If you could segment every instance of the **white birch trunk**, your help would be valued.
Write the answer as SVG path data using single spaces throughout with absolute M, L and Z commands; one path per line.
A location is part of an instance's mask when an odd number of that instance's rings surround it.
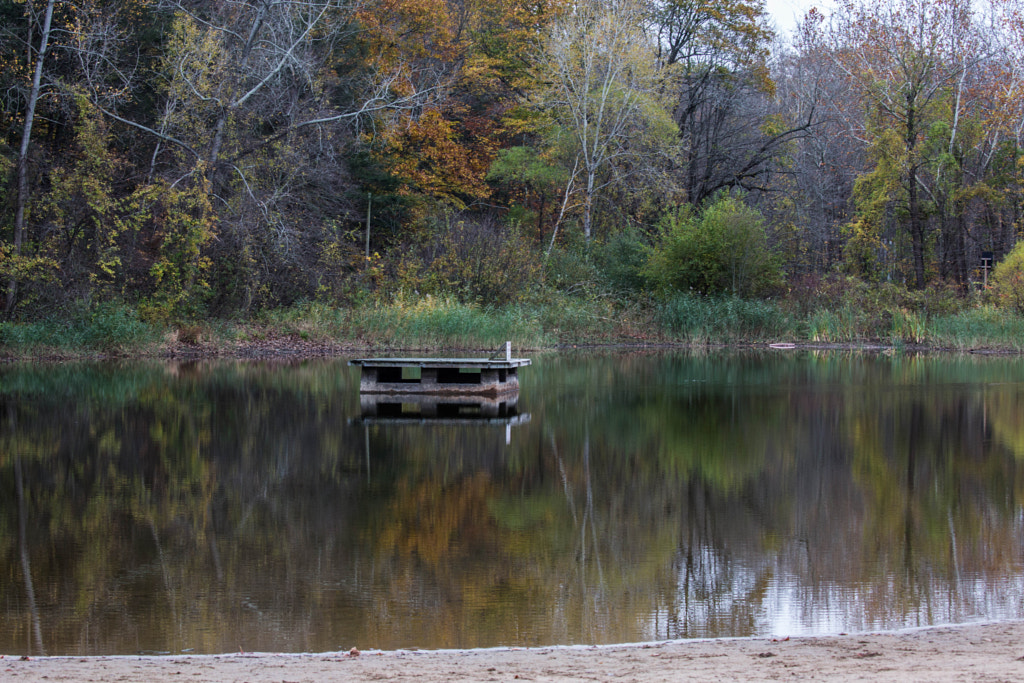
M 40 40 L 40 47 L 37 53 L 33 81 L 28 100 L 22 137 L 17 164 L 17 193 L 14 226 L 14 257 L 20 256 L 25 232 L 25 215 L 29 197 L 28 176 L 28 156 L 35 111 L 41 89 L 43 67 L 48 48 L 51 24 L 55 0 L 48 0 Z M 12 276 L 8 284 L 5 306 L 5 311 L 8 315 L 13 309 L 17 294 L 17 276 Z

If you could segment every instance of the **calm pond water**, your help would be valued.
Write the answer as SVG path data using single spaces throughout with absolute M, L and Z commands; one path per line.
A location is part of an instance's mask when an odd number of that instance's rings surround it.
M 922 356 L 789 352 L 540 355 L 524 370 L 518 404 L 491 407 L 361 406 L 357 370 L 339 361 L 0 366 L 0 654 L 98 654 L 420 648 L 620 642 L 693 637 L 829 633 L 1024 616 L 1024 359 Z

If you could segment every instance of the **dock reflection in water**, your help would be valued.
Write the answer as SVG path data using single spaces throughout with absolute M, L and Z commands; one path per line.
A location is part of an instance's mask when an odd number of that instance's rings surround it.
M 518 392 L 497 399 L 474 397 L 461 397 L 422 395 L 396 395 L 360 394 L 361 418 L 353 422 L 364 424 L 403 424 L 432 423 L 442 425 L 457 425 L 488 424 L 512 426 L 529 423 L 531 414 L 519 412 Z

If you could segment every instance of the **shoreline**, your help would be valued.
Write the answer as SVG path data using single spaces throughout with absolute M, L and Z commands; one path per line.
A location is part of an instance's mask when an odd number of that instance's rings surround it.
M 179 361 L 236 360 L 253 361 L 330 359 L 365 353 L 416 352 L 435 353 L 446 352 L 484 353 L 494 350 L 480 347 L 360 344 L 356 342 L 315 342 L 284 336 L 257 342 L 248 342 L 231 345 L 194 345 L 178 343 L 154 351 L 139 349 L 123 352 L 51 352 L 18 355 L 0 348 L 0 364 L 143 361 Z M 567 343 L 550 346 L 522 346 L 517 353 L 560 353 L 576 351 L 611 351 L 634 352 L 679 351 L 759 351 L 780 353 L 810 351 L 842 351 L 866 353 L 894 353 L 996 356 L 1022 356 L 1024 351 L 1006 348 L 979 348 L 961 349 L 924 345 L 895 345 L 872 341 L 855 343 L 793 342 L 770 342 L 719 344 L 696 344 L 679 342 L 641 343 L 618 342 L 602 343 Z
M 461 650 L 412 650 L 310 653 L 266 653 L 29 657 L 0 655 L 0 669 L 8 679 L 26 683 L 60 680 L 69 681 L 245 681 L 259 683 L 340 680 L 350 681 L 415 680 L 426 683 L 456 680 L 479 681 L 529 680 L 538 681 L 605 680 L 659 681 L 664 680 L 775 680 L 779 678 L 839 681 L 869 680 L 894 681 L 1003 681 L 1024 679 L 1024 620 L 947 625 L 837 635 L 701 639 L 606 645 L 575 645 L 523 648 L 507 647 Z

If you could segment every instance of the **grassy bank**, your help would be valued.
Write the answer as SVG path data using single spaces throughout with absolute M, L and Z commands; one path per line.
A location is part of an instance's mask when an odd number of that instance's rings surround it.
M 906 307 L 905 302 L 833 302 L 833 307 L 803 306 L 795 298 L 773 301 L 679 295 L 658 300 L 630 300 L 553 295 L 545 300 L 487 308 L 444 298 L 398 298 L 390 302 L 343 308 L 313 302 L 271 311 L 249 319 L 204 321 L 166 326 L 145 322 L 129 307 L 105 305 L 35 322 L 0 324 L 0 356 L 11 358 L 114 356 L 151 356 L 186 351 L 202 354 L 229 354 L 275 341 L 274 348 L 302 352 L 304 345 L 315 354 L 344 348 L 491 349 L 510 339 L 517 348 L 536 349 L 578 344 L 616 344 L 741 345 L 780 342 L 831 344 L 881 344 L 896 347 L 926 347 L 955 350 L 1024 351 L 1024 316 L 982 304 L 932 312 L 923 307 Z

